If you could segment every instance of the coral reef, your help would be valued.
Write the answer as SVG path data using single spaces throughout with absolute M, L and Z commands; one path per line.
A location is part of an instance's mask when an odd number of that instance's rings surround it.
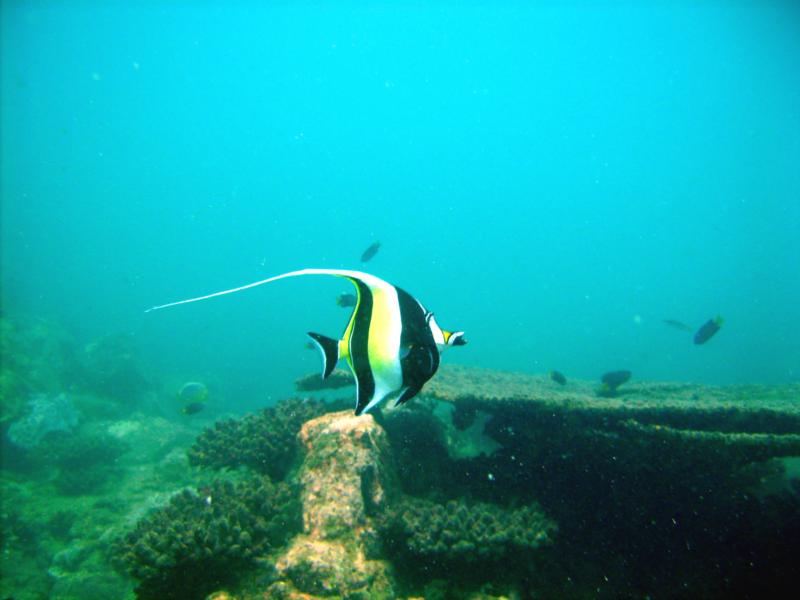
M 303 533 L 295 538 L 276 563 L 278 581 L 270 586 L 265 597 L 275 599 L 310 599 L 322 597 L 335 597 L 367 600 L 396 597 L 390 565 L 380 558 L 378 539 L 371 516 L 381 511 L 397 490 L 386 434 L 370 415 L 356 417 L 347 411 L 321 416 L 304 424 L 298 436 L 306 452 L 299 476 L 302 485 Z
M 132 580 L 109 568 L 109 545 L 113 545 L 114 563 L 137 580 L 140 598 L 199 597 L 228 587 L 227 597 L 285 599 L 343 598 L 674 597 L 680 572 L 679 596 L 706 597 L 779 596 L 781 583 L 800 574 L 796 559 L 800 537 L 800 484 L 787 477 L 800 471 L 800 450 L 800 386 L 727 386 L 630 382 L 612 398 L 596 397 L 595 383 L 572 379 L 563 387 L 546 378 L 444 365 L 419 399 L 398 409 L 355 418 L 350 411 L 326 415 L 333 407 L 314 400 L 291 399 L 256 415 L 220 423 L 195 439 L 198 424 L 131 413 L 121 416 L 121 404 L 87 394 L 69 392 L 81 415 L 78 427 L 45 434 L 28 450 L 11 443 L 8 424 L 23 420 L 25 404 L 32 395 L 90 386 L 87 379 L 49 368 L 34 351 L 36 336 L 21 327 L 2 351 L 13 355 L 0 380 L 13 395 L 2 431 L 7 468 L 10 448 L 36 469 L 4 468 L 0 473 L 2 522 L 0 526 L 0 598 L 130 597 Z M 219 475 L 237 482 L 202 485 L 206 471 L 187 468 L 191 464 L 218 469 L 247 468 Z M 87 410 L 92 401 L 116 407 L 116 413 Z M 40 349 L 51 357 L 62 351 L 58 344 L 42 343 Z
M 217 481 L 202 490 L 200 494 L 185 490 L 173 497 L 167 506 L 152 513 L 138 522 L 134 530 L 116 544 L 113 551 L 118 565 L 128 570 L 140 583 L 136 596 L 143 599 L 200 598 L 224 585 L 236 582 L 238 576 L 265 559 L 269 553 L 279 547 L 300 528 L 300 507 L 294 491 L 284 483 L 273 484 L 265 477 L 254 477 L 234 485 L 228 481 Z
M 217 422 L 212 428 L 205 429 L 188 451 L 190 465 L 217 469 L 247 467 L 258 473 L 266 474 L 276 480 L 283 479 L 293 463 L 297 450 L 296 436 L 303 423 L 329 410 L 320 400 L 296 398 L 282 401 L 275 407 L 264 409 L 260 413 L 239 419 L 230 419 Z
M 734 582 L 746 580 L 752 591 L 760 574 L 762 586 L 772 585 L 775 570 L 793 571 L 794 556 L 774 542 L 775 531 L 758 525 L 744 535 L 739 523 L 746 513 L 751 523 L 765 523 L 757 514 L 769 505 L 748 500 L 763 481 L 779 477 L 783 468 L 777 458 L 800 455 L 800 385 L 713 387 L 709 386 L 637 382 L 613 398 L 597 398 L 591 383 L 571 380 L 568 386 L 556 386 L 545 378 L 446 365 L 426 389 L 429 396 L 453 403 L 460 428 L 476 410 L 490 415 L 484 431 L 502 446 L 490 455 L 453 463 L 449 484 L 477 499 L 508 504 L 535 501 L 560 525 L 552 552 L 563 558 L 548 565 L 549 580 L 536 583 L 545 587 L 569 576 L 578 595 L 597 594 L 615 596 L 670 595 L 677 571 L 690 595 L 718 597 L 743 592 Z M 772 520 L 793 531 L 800 520 L 795 504 L 782 502 Z M 748 558 L 767 545 L 771 548 L 772 566 Z M 466 482 L 462 476 L 467 473 L 491 475 Z M 618 574 L 611 580 L 605 580 L 606 573 Z
M 443 575 L 456 569 L 482 568 L 481 577 L 488 579 L 488 568 L 501 565 L 509 572 L 512 564 L 520 565 L 531 561 L 536 550 L 550 542 L 557 529 L 555 523 L 546 517 L 537 506 L 531 505 L 510 509 L 487 503 L 470 504 L 462 500 L 452 500 L 444 504 L 408 497 L 388 508 L 380 520 L 381 537 L 393 555 L 398 556 L 407 564 L 425 565 L 426 570 L 436 569 Z
M 28 402 L 29 413 L 24 417 L 13 422 L 7 430 L 8 439 L 18 447 L 28 449 L 36 447 L 49 434 L 55 432 L 69 432 L 77 426 L 79 416 L 70 399 L 64 393 L 53 396 L 42 394 L 35 394 Z

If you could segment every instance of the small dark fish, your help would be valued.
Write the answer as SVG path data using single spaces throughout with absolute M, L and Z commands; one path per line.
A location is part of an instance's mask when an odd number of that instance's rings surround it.
M 196 414 L 200 412 L 205 408 L 206 404 L 201 402 L 195 402 L 186 406 L 181 409 L 181 413 L 185 415 L 191 415 Z
M 663 319 L 662 322 L 667 325 L 676 329 L 684 331 L 693 331 L 692 327 L 680 321 L 672 319 Z
M 311 350 L 317 350 L 317 345 L 313 342 L 310 341 L 306 343 L 305 342 L 304 346 L 306 349 Z
M 341 293 L 336 299 L 337 305 L 344 308 L 348 307 L 352 307 L 356 306 L 357 298 L 355 294 L 347 293 Z
M 362 254 L 361 258 L 361 262 L 365 263 L 372 259 L 376 254 L 380 248 L 381 245 L 379 241 L 376 241 L 369 246 Z
M 694 336 L 694 344 L 699 345 L 705 343 L 717 333 L 723 323 L 723 318 L 720 316 L 710 319 L 698 329 Z
M 619 370 L 605 373 L 601 378 L 604 391 L 611 392 L 613 393 L 617 388 L 626 382 L 631 378 L 632 373 L 627 370 Z
M 551 380 L 552 380 L 560 385 L 566 385 L 567 381 L 566 377 L 559 371 L 554 370 L 550 372 L 550 376 Z

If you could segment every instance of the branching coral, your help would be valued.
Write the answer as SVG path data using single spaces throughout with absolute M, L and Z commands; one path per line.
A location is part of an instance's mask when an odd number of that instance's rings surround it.
M 392 551 L 404 554 L 405 558 L 424 559 L 428 565 L 432 559 L 444 568 L 457 563 L 461 566 L 478 563 L 504 563 L 528 556 L 539 547 L 548 543 L 557 528 L 534 504 L 514 509 L 506 509 L 495 505 L 483 503 L 468 504 L 463 501 L 452 500 L 443 505 L 428 501 L 409 497 L 389 508 L 381 518 L 380 530 L 384 542 Z
M 204 489 L 200 495 L 188 490 L 174 496 L 167 506 L 152 513 L 138 522 L 134 530 L 114 545 L 113 553 L 116 564 L 128 570 L 140 583 L 136 595 L 142 599 L 197 598 L 203 597 L 217 587 L 233 582 L 238 575 L 281 545 L 301 528 L 300 507 L 295 491 L 285 484 L 272 484 L 268 478 L 256 477 L 236 484 L 219 481 Z
M 310 399 L 289 399 L 281 402 L 275 407 L 265 409 L 257 414 L 238 419 L 230 419 L 217 422 L 214 426 L 203 431 L 188 452 L 189 464 L 219 469 L 246 466 L 258 473 L 266 474 L 276 480 L 283 479 L 293 462 L 297 451 L 296 436 L 303 423 L 328 411 L 324 402 Z

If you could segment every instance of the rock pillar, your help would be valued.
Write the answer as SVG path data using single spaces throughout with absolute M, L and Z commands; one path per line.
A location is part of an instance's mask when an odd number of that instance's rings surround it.
M 265 598 L 290 600 L 335 597 L 358 600 L 389 598 L 395 597 L 391 566 L 380 557 L 378 539 L 370 518 L 397 490 L 386 433 L 369 414 L 356 417 L 349 411 L 325 415 L 304 423 L 298 437 L 306 452 L 299 476 L 302 492 L 304 531 L 293 540 L 286 551 L 276 562 L 279 580 L 268 588 Z

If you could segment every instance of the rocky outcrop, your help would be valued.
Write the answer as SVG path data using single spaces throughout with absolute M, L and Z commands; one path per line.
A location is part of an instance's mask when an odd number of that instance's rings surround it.
M 379 558 L 379 541 L 372 517 L 385 506 L 387 500 L 397 493 L 386 434 L 371 416 L 356 417 L 349 411 L 324 415 L 305 423 L 298 436 L 306 453 L 299 477 L 302 486 L 303 520 L 303 533 L 295 538 L 287 551 L 275 561 L 279 580 L 272 584 L 266 592 L 266 599 L 307 599 L 333 597 L 353 599 L 396 598 L 394 581 L 389 563 Z

